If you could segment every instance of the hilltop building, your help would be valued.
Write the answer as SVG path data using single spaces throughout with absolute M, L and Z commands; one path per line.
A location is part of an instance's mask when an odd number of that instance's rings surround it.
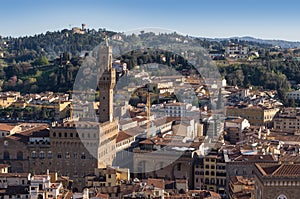
M 225 47 L 225 53 L 226 57 L 233 58 L 239 58 L 237 59 L 247 58 L 248 56 L 249 48 L 245 46 L 232 43 L 231 44 Z

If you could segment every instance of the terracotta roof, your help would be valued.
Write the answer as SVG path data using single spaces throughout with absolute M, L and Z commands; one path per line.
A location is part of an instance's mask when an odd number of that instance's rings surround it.
M 165 183 L 164 179 L 160 179 L 148 178 L 147 183 L 149 185 L 151 185 L 158 188 L 164 189 L 165 187 Z
M 280 162 L 287 162 L 296 163 L 300 163 L 300 155 L 296 154 L 287 154 L 281 157 L 280 158 Z
M 105 194 L 99 193 L 95 196 L 98 198 L 103 199 L 109 199 L 109 198 L 108 194 Z
M 283 177 L 281 176 L 288 177 L 300 177 L 300 164 L 261 164 L 256 164 L 256 166 L 264 176 L 268 176 Z
M 10 166 L 7 164 L 0 164 L 0 169 L 7 168 Z
M 119 132 L 116 139 L 116 143 L 118 143 L 124 140 L 128 139 L 132 137 L 133 136 L 126 133 L 123 131 L 119 131 Z
M 23 178 L 27 178 L 29 174 L 30 173 L 0 173 L 0 177 L 14 177 Z
M 0 131 L 10 131 L 15 128 L 15 126 L 9 125 L 4 123 L 0 123 Z
M 72 199 L 73 197 L 73 193 L 69 191 L 68 191 L 66 195 L 65 194 L 64 199 Z
M 46 125 L 44 126 L 40 126 L 30 129 L 23 131 L 19 133 L 16 133 L 7 137 L 9 139 L 15 140 L 18 141 L 25 143 L 27 143 L 29 141 L 29 137 L 33 136 L 33 138 L 35 134 L 38 135 L 44 135 L 44 137 L 49 137 L 49 130 L 47 128 L 49 127 Z
M 253 185 L 254 183 L 254 181 L 250 179 L 245 178 L 242 176 L 230 176 L 230 180 L 233 184 L 238 185 Z
M 141 141 L 140 144 L 146 144 L 151 145 L 155 145 L 155 142 L 150 139 L 148 139 Z
M 300 176 L 300 165 L 283 165 L 285 164 L 281 165 L 275 172 L 274 171 L 272 175 L 275 176 Z

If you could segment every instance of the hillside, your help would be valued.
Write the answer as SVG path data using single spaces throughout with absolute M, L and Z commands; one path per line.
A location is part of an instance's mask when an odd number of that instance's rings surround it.
M 138 35 L 121 35 L 123 40 L 127 46 L 134 41 L 143 47 L 143 40 L 147 40 L 158 49 L 146 49 L 139 51 L 130 52 L 119 57 L 122 63 L 127 63 L 129 70 L 137 65 L 141 65 L 149 63 L 158 63 L 168 65 L 174 67 L 178 72 L 189 71 L 187 74 L 192 73 L 192 65 L 185 60 L 179 53 L 177 55 L 170 51 L 158 50 L 161 46 L 169 43 L 173 43 L 171 47 L 179 52 L 188 52 L 189 49 L 181 49 L 181 43 L 188 42 L 188 48 L 195 48 L 203 47 L 207 52 L 202 51 L 201 53 L 208 53 L 208 51 L 222 51 L 226 45 L 232 42 L 239 44 L 248 46 L 250 50 L 259 52 L 259 57 L 252 61 L 232 62 L 222 61 L 216 61 L 222 76 L 226 78 L 229 84 L 244 87 L 252 86 L 278 90 L 283 93 L 300 83 L 300 71 L 299 62 L 295 59 L 300 55 L 300 50 L 278 49 L 272 48 L 276 44 L 283 46 L 298 46 L 299 42 L 274 41 L 262 40 L 246 37 L 242 38 L 220 39 L 195 38 L 174 33 L 165 34 L 143 33 Z M 102 41 L 106 35 L 110 37 L 115 34 L 113 31 L 106 31 L 105 29 L 93 30 L 86 30 L 85 34 L 77 34 L 65 29 L 65 30 L 27 37 L 13 38 L 4 38 L 0 39 L 0 51 L 5 55 L 0 60 L 0 87 L 2 91 L 14 90 L 24 92 L 39 92 L 44 91 L 65 92 L 72 89 L 78 71 L 82 63 L 90 51 Z M 162 56 L 166 58 L 163 62 Z

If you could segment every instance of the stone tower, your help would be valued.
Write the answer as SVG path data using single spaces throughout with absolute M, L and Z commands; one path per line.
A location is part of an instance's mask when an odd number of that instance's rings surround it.
M 99 120 L 100 123 L 108 122 L 108 121 L 112 122 L 113 120 L 113 90 L 115 86 L 116 82 L 116 72 L 114 68 L 112 68 L 112 47 L 108 45 L 108 42 L 106 42 L 106 45 L 101 46 L 99 50 L 99 61 L 101 76 L 99 80 L 98 85 L 100 92 Z

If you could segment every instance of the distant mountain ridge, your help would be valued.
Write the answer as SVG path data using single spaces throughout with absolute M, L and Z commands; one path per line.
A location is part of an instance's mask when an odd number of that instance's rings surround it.
M 300 42 L 298 41 L 292 41 L 267 39 L 262 39 L 256 38 L 249 36 L 245 36 L 243 37 L 239 37 L 221 38 L 207 38 L 208 40 L 217 41 L 231 40 L 236 39 L 246 41 L 259 43 L 272 45 L 273 46 L 278 46 L 282 48 L 296 48 L 300 47 Z

